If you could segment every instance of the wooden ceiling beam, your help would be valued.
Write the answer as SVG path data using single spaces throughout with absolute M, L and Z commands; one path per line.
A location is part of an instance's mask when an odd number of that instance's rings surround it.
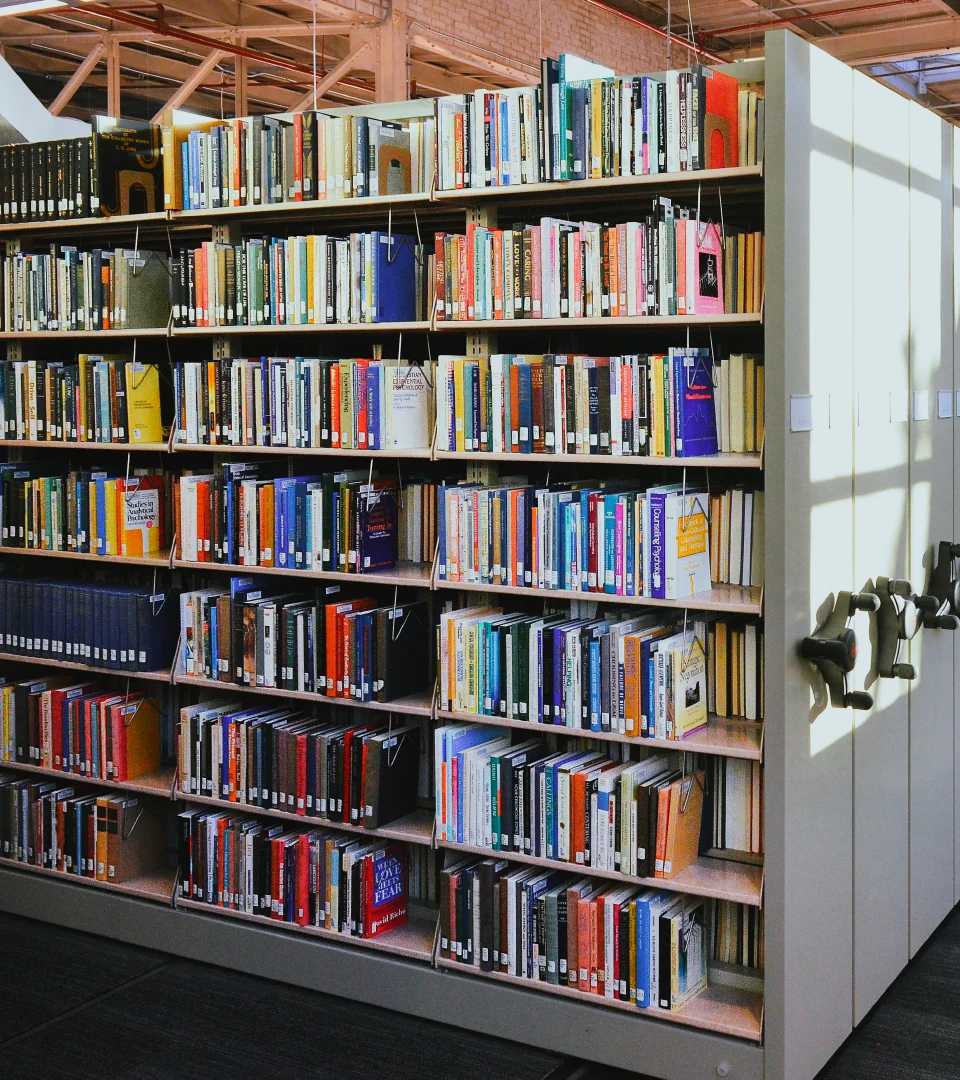
M 519 67 L 490 58 L 461 46 L 450 43 L 434 35 L 421 30 L 412 30 L 409 36 L 409 45 L 411 49 L 417 49 L 445 59 L 454 61 L 477 70 L 479 78 L 494 78 L 522 85 L 530 85 L 539 80 L 539 72 L 532 69 L 528 71 Z
M 220 50 L 213 50 L 194 70 L 190 77 L 184 81 L 157 112 L 151 120 L 155 124 L 160 122 L 165 111 L 175 109 L 188 100 L 195 89 L 201 85 L 207 77 L 222 60 L 226 58 L 227 54 Z
M 293 111 L 314 108 L 316 100 L 322 97 L 326 92 L 357 67 L 357 61 L 371 50 L 369 42 L 365 41 L 355 47 L 316 83 L 294 106 Z
M 97 43 L 81 62 L 47 110 L 54 116 L 61 115 L 63 108 L 67 105 L 106 52 L 106 42 Z

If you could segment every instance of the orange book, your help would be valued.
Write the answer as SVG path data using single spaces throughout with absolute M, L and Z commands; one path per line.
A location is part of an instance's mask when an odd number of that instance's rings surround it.
M 570 781 L 570 861 L 583 866 L 585 859 L 585 848 L 586 844 L 585 829 L 585 792 L 586 782 L 589 772 L 586 768 L 571 772 Z
M 671 802 L 674 797 L 676 782 L 662 786 L 658 792 L 657 827 L 655 858 L 655 878 L 664 878 L 664 864 L 667 841 Z
M 666 836 L 662 877 L 669 878 L 681 872 L 695 861 L 698 855 L 705 782 L 705 775 L 702 771 L 676 781 L 671 786 L 670 813 Z
M 303 112 L 296 112 L 293 117 L 293 201 L 303 201 Z M 287 191 L 282 194 L 285 201 L 289 198 L 289 192 Z
M 476 287 L 475 282 L 476 240 L 475 236 L 476 226 L 471 222 L 467 227 L 465 239 L 461 249 L 464 267 L 461 292 L 461 305 L 466 304 L 466 317 L 474 320 L 477 316 Z
M 112 328 L 111 316 L 112 312 L 111 278 L 110 271 L 109 260 L 104 259 L 102 263 L 101 275 L 102 293 L 104 299 L 101 314 L 101 328 L 105 330 Z
M 201 562 L 211 562 L 210 525 L 210 481 L 198 481 L 196 486 L 197 490 L 197 559 Z
M 519 439 L 519 399 L 520 395 L 519 382 L 519 367 L 515 362 L 510 364 L 510 401 L 509 434 L 510 442 L 509 451 L 515 453 L 520 452 Z
M 603 995 L 604 931 L 603 925 L 604 905 L 604 893 L 601 892 L 591 900 L 589 912 L 590 969 L 588 992 Z
M 263 566 L 272 567 L 276 565 L 275 559 L 274 536 L 274 487 L 271 481 L 258 486 L 258 533 L 260 541 L 259 564 Z
M 493 231 L 493 317 L 501 321 L 504 317 L 504 294 L 503 281 L 504 277 L 503 260 L 503 231 L 498 229 Z
M 160 712 L 156 701 L 148 697 L 131 701 L 120 701 L 109 705 L 107 722 L 111 735 L 110 741 L 113 767 L 111 778 L 121 782 L 156 772 L 160 767 Z
M 220 419 L 217 408 L 218 404 L 216 386 L 216 371 L 217 365 L 215 361 L 211 361 L 206 364 L 207 372 L 208 422 L 208 440 L 211 445 L 219 443 L 219 431 Z

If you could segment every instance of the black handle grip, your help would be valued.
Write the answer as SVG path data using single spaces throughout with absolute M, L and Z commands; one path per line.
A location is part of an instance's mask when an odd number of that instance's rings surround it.
M 950 553 L 952 557 L 956 558 L 960 557 L 960 543 L 950 543 Z
M 903 579 L 892 579 L 888 581 L 888 593 L 892 595 L 897 595 L 905 599 L 911 595 L 912 591 L 911 583 L 907 580 Z
M 899 663 L 892 666 L 892 673 L 893 677 L 906 680 L 912 680 L 916 678 L 916 672 L 914 666 L 909 663 Z
M 880 605 L 880 598 L 874 593 L 853 593 L 850 600 L 851 611 L 856 610 L 868 612 L 875 612 L 879 611 Z M 909 583 L 906 583 L 908 589 L 909 591 Z
M 844 705 L 855 710 L 863 711 L 871 709 L 874 703 L 872 695 L 864 691 L 855 691 L 844 694 Z
M 801 643 L 800 654 L 803 658 L 810 660 L 825 660 L 833 663 L 844 672 L 850 672 L 855 665 L 857 650 L 856 638 L 854 630 L 847 628 L 836 638 L 805 637 Z
M 939 608 L 940 602 L 937 597 L 927 594 L 914 596 L 913 601 L 918 610 L 925 613 L 934 612 Z
M 954 615 L 946 614 L 927 618 L 924 622 L 925 628 L 932 628 L 956 631 L 960 626 L 960 618 Z

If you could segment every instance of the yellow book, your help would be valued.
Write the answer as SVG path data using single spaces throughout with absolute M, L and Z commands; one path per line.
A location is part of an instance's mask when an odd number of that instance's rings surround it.
M 307 323 L 312 324 L 321 320 L 317 317 L 315 302 L 314 279 L 315 262 L 314 253 L 315 248 L 313 236 L 308 236 L 306 246 L 306 265 L 307 271 L 306 275 L 307 287 Z
M 221 419 L 218 414 L 217 409 L 216 374 L 217 365 L 215 361 L 209 361 L 206 366 L 207 370 L 208 428 L 209 439 L 210 443 L 219 443 L 219 439 Z
M 745 304 L 744 312 L 753 313 L 757 311 L 754 288 L 755 284 L 754 268 L 755 250 L 753 239 L 753 234 L 747 234 L 745 239 L 746 255 L 746 262 L 744 274 Z
M 157 702 L 149 698 L 109 707 L 114 738 L 110 744 L 121 752 L 114 762 L 115 778 L 122 780 L 130 780 L 158 771 L 161 765 L 160 746 L 160 713 Z M 118 740 L 118 726 L 121 722 L 124 727 Z
M 463 378 L 465 360 L 456 358 L 453 362 L 454 386 L 454 407 L 456 451 L 465 452 L 465 407 Z
M 127 398 L 129 441 L 133 443 L 159 443 L 163 441 L 163 435 L 160 406 L 159 373 L 157 366 L 153 364 L 143 364 L 131 362 L 125 365 L 124 372 Z
M 98 540 L 99 536 L 98 527 L 97 498 L 97 481 L 92 481 L 88 484 L 89 506 L 89 528 L 88 551 L 95 554 L 98 553 Z
M 593 179 L 598 179 L 602 177 L 602 139 L 604 129 L 602 111 L 602 80 L 591 80 L 591 108 L 592 112 L 591 133 L 591 159 L 585 175 Z
M 748 355 L 745 359 L 744 395 L 744 418 L 745 452 L 755 452 L 757 448 L 756 443 L 756 358 Z
M 108 880 L 107 855 L 107 841 L 108 831 L 107 824 L 108 806 L 111 796 L 105 795 L 96 799 L 96 828 L 95 839 L 96 861 L 96 880 L 103 881 Z
M 746 297 L 745 290 L 746 240 L 746 234 L 739 232 L 736 236 L 737 250 L 736 262 L 737 274 L 736 287 L 737 305 L 736 312 L 746 312 L 745 301 Z
M 103 542 L 100 554 L 113 556 L 119 554 L 119 546 L 117 528 L 117 480 L 113 479 L 103 481 L 104 491 L 104 519 L 101 529 Z
M 348 359 L 339 360 L 340 379 L 340 449 L 354 449 L 355 424 L 353 398 L 353 362 Z
M 755 445 L 757 452 L 762 451 L 764 439 L 764 416 L 765 398 L 764 365 L 760 362 L 756 367 L 755 414 Z
M 131 557 L 154 556 L 160 554 L 162 502 L 162 478 L 157 476 L 131 478 L 117 482 L 117 512 L 121 527 L 120 544 L 120 554 Z

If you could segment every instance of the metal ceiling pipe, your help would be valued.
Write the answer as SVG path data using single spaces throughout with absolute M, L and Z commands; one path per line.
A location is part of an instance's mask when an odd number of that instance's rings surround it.
M 724 58 L 703 48 L 699 43 L 690 41 L 671 32 L 621 10 L 602 0 L 582 0 L 587 4 L 650 32 L 678 46 L 688 50 L 701 57 L 717 63 L 725 63 Z
M 741 24 L 710 30 L 698 31 L 696 36 L 700 39 L 719 37 L 729 34 L 764 29 L 773 29 L 784 23 L 793 23 L 808 20 L 826 20 L 839 15 L 853 14 L 867 11 L 916 4 L 922 0 L 882 0 L 882 1 L 826 11 L 819 10 L 814 13 L 802 13 L 777 17 L 771 21 L 767 20 Z

